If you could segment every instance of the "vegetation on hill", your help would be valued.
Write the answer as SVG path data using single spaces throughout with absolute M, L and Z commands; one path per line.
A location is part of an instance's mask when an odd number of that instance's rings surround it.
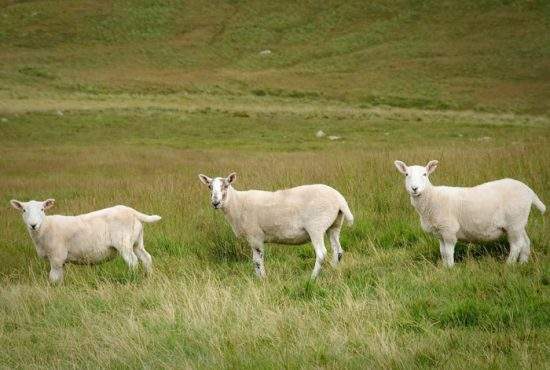
M 0 11 L 0 75 L 5 95 L 9 95 L 6 88 L 20 96 L 40 94 L 45 90 L 60 93 L 82 92 L 86 93 L 197 94 L 279 96 L 314 99 L 333 99 L 360 106 L 387 106 L 438 109 L 467 109 L 531 113 L 535 114 L 548 113 L 550 97 L 550 3 L 542 0 L 526 1 L 494 0 L 474 1 L 310 1 L 133 1 L 45 1 L 5 2 Z M 261 50 L 271 50 L 269 55 L 261 55 Z

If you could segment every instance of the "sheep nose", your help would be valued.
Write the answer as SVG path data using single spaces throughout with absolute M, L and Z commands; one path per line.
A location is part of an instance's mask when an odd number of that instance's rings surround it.
M 31 224 L 30 227 L 34 230 L 35 230 L 37 225 L 35 224 Z
M 418 187 L 412 187 L 412 189 L 415 193 L 418 189 Z
M 212 205 L 217 208 L 220 204 L 220 202 L 218 201 L 214 201 L 216 202 L 212 202 Z

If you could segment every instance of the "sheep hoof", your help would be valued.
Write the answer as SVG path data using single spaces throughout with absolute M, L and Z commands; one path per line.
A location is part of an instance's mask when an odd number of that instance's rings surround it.
M 333 267 L 337 267 L 339 264 L 342 258 L 343 254 L 342 252 L 335 254 L 332 259 L 331 264 Z
M 62 284 L 63 283 L 63 279 L 62 278 L 60 279 L 51 279 L 49 280 L 51 285 L 58 286 Z

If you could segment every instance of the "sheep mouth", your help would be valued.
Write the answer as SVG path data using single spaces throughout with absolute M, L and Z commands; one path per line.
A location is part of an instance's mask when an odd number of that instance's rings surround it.
M 421 195 L 421 193 L 413 192 L 411 194 L 412 197 L 420 197 Z

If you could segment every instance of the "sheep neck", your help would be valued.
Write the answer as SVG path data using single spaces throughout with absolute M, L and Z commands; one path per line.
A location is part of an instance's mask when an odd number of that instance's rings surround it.
M 45 235 L 47 234 L 50 224 L 49 216 L 45 216 L 43 220 L 39 230 L 35 232 L 29 230 L 29 234 L 34 244 L 39 256 L 44 257 L 44 253 L 47 253 L 46 248 L 47 246 L 42 243 Z
M 431 203 L 436 195 L 436 188 L 430 184 L 428 184 L 420 196 L 416 197 L 411 196 L 411 202 L 414 207 L 421 216 L 428 217 L 431 213 L 433 208 Z
M 227 191 L 226 198 L 223 205 L 221 209 L 236 235 L 240 235 L 239 234 L 237 227 L 240 214 L 240 204 L 239 200 L 240 196 L 240 192 L 236 190 L 230 185 Z

